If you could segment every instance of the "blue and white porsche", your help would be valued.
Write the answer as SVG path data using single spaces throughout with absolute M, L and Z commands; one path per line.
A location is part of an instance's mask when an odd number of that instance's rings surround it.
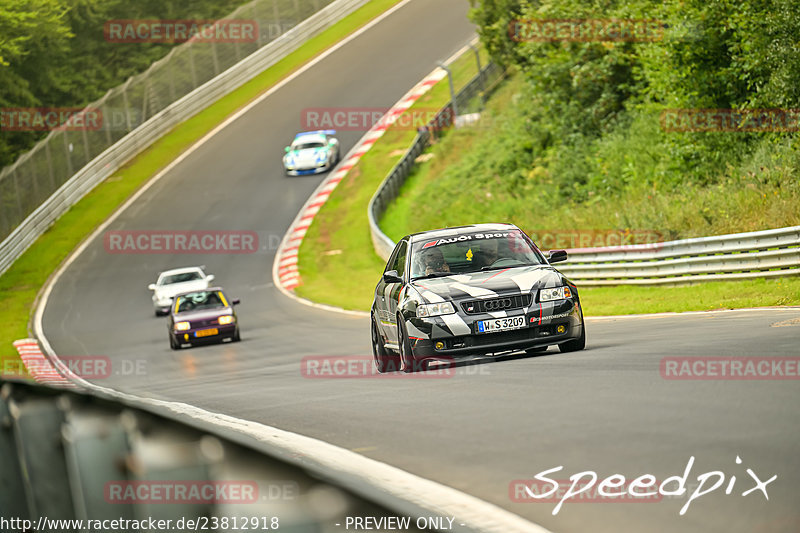
M 334 137 L 336 130 L 320 130 L 316 131 L 297 133 L 291 145 L 285 148 L 286 153 L 283 158 L 283 164 L 287 175 L 293 176 L 315 174 L 326 172 L 336 165 L 340 157 L 340 148 L 339 141 Z

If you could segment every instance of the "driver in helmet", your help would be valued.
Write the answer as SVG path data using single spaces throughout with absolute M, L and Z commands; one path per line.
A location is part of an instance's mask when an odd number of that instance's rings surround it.
M 426 253 L 423 257 L 423 262 L 425 270 L 425 275 L 429 275 L 438 272 L 450 272 L 449 266 L 445 260 L 441 250 L 434 248 Z

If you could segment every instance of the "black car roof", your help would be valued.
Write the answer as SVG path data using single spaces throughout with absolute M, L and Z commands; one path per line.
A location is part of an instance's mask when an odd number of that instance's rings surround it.
M 467 225 L 438 229 L 415 233 L 410 235 L 410 242 L 416 242 L 420 240 L 425 240 L 433 238 L 443 238 L 482 231 L 499 231 L 520 230 L 515 225 L 506 223 L 485 223 L 483 224 L 477 224 Z

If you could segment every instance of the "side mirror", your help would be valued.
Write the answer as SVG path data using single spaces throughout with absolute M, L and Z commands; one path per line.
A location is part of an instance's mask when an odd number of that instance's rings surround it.
M 562 262 L 567 260 L 567 252 L 564 250 L 551 250 L 548 255 L 548 261 L 551 263 Z
M 207 276 L 206 279 L 208 282 L 214 281 L 215 277 L 213 274 L 211 274 Z
M 237 298 L 232 300 L 231 303 L 234 306 L 240 304 L 240 299 Z
M 156 284 L 152 283 L 148 285 L 148 289 L 153 291 L 156 290 Z
M 287 154 L 290 150 L 290 147 L 288 146 L 285 147 L 285 151 Z
M 388 284 L 393 283 L 402 283 L 402 279 L 396 270 L 391 270 L 383 273 L 383 281 Z

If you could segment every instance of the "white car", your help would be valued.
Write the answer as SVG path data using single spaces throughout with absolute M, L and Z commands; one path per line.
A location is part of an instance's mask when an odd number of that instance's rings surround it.
M 204 271 L 204 266 L 190 267 L 168 270 L 160 273 L 157 282 L 148 286 L 149 290 L 153 291 L 152 299 L 156 316 L 161 316 L 168 313 L 174 296 L 184 292 L 204 290 L 211 286 L 211 282 L 215 279 L 215 275 L 207 275 Z
M 287 175 L 294 176 L 316 174 L 327 171 L 334 167 L 340 158 L 340 149 L 339 142 L 334 136 L 336 130 L 321 130 L 297 133 L 291 145 L 286 147 L 283 162 L 284 168 Z

